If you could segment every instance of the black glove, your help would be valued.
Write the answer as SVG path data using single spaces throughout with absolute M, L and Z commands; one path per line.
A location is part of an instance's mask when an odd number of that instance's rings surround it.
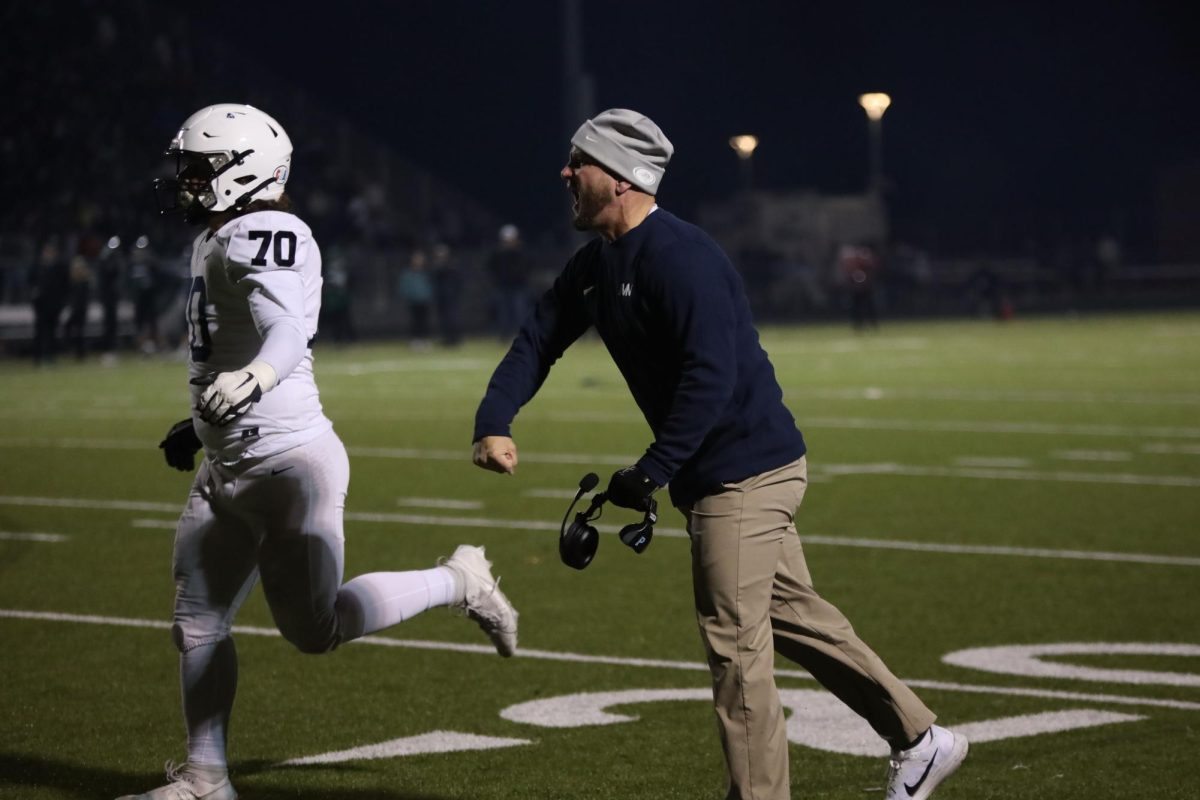
M 643 512 L 650 510 L 651 494 L 659 488 L 636 464 L 617 471 L 612 475 L 605 494 L 610 502 L 618 506 Z
M 173 425 L 166 436 L 159 444 L 159 448 L 163 449 L 166 462 L 170 466 L 181 471 L 192 471 L 195 466 L 194 456 L 203 446 L 195 431 L 192 418 L 190 417 Z

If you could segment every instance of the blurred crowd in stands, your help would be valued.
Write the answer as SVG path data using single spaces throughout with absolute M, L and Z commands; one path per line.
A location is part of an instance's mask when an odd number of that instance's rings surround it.
M 0 350 L 28 352 L 41 361 L 63 350 L 81 358 L 92 352 L 173 352 L 184 334 L 182 307 L 192 232 L 174 219 L 159 217 L 151 181 L 174 170 L 163 151 L 182 119 L 207 103 L 237 98 L 261 106 L 286 125 L 295 145 L 296 211 L 313 227 L 325 255 L 325 288 L 321 340 L 345 343 L 363 335 L 406 335 L 415 347 L 456 346 L 467 334 L 490 331 L 503 340 L 513 335 L 532 302 L 580 242 L 566 238 L 565 218 L 545 222 L 550 235 L 530 245 L 516 228 L 329 111 L 276 75 L 246 70 L 240 56 L 207 39 L 199 49 L 180 10 L 143 0 L 118 3 L 78 0 L 65 15 L 58 2 L 11 4 L 0 19 L 17 31 L 0 50 L 0 70 L 7 77 L 0 140 Z M 848 314 L 859 331 L 877 328 L 881 315 L 973 313 L 1004 320 L 1049 298 L 1060 307 L 1101 296 L 1117 278 L 1129 286 L 1148 273 L 1125 271 L 1117 238 L 1103 235 L 1009 258 L 936 259 L 915 246 L 845 242 L 817 263 L 798 263 L 762 250 L 729 252 L 746 280 L 756 315 L 770 322 Z
M 207 40 L 200 51 L 182 13 L 147 2 L 108 3 L 82 0 L 65 15 L 57 3 L 13 5 L 1 17 L 9 29 L 23 31 L 0 50 L 0 70 L 7 77 L 0 140 L 0 300 L 0 347 L 17 335 L 37 359 L 50 358 L 61 343 L 81 357 L 91 349 L 107 354 L 126 346 L 148 353 L 174 349 L 183 331 L 181 308 L 193 230 L 158 213 L 150 183 L 175 169 L 163 153 L 180 122 L 199 107 L 215 101 L 206 87 L 221 86 L 223 93 L 263 107 L 286 124 L 296 147 L 296 211 L 313 227 L 326 257 L 325 325 L 330 338 L 346 342 L 357 334 L 351 298 L 365 298 L 363 313 L 385 328 L 397 312 L 434 308 L 446 344 L 457 344 L 463 335 L 464 268 L 482 269 L 501 223 L 470 198 L 409 163 L 275 77 L 248 73 L 238 56 Z M 413 322 L 413 337 L 427 339 L 430 313 L 424 322 Z

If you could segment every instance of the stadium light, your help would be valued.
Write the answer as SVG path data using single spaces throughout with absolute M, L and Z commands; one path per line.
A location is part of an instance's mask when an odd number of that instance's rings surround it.
M 885 93 L 866 93 L 859 96 L 859 102 L 866 112 L 869 118 L 874 121 L 881 120 L 885 112 L 891 103 L 891 97 Z
M 759 143 L 758 139 L 755 135 L 744 134 L 731 137 L 728 143 L 736 153 L 741 164 L 741 180 L 743 190 L 750 191 L 752 183 L 752 156 Z
M 870 142 L 870 190 L 874 192 L 882 191 L 883 183 L 882 144 L 882 118 L 891 103 L 891 98 L 887 93 L 866 93 L 859 96 L 859 103 L 865 111 L 869 120 Z

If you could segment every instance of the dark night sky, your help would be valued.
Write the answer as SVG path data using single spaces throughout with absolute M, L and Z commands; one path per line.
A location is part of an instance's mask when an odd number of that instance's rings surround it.
M 762 138 L 754 163 L 756 185 L 774 189 L 810 187 L 826 192 L 857 191 L 867 178 L 867 124 L 856 98 L 863 91 L 888 91 L 894 100 L 884 120 L 884 158 L 897 234 L 926 244 L 1012 248 L 1021 237 L 1093 232 L 1115 225 L 1134 246 L 1152 234 L 1155 177 L 1160 170 L 1200 158 L 1200 60 L 1183 5 L 1125 0 L 1107 3 L 939 2 L 662 2 L 584 2 L 584 65 L 595 81 L 596 111 L 620 104 L 655 118 L 677 147 L 659 199 L 683 215 L 693 215 L 698 203 L 727 196 L 737 185 L 737 164 L 726 140 L 734 133 L 753 132 Z M 280 4 L 226 3 L 205 5 L 204 18 L 268 69 L 275 70 L 492 208 L 535 232 L 563 224 L 565 196 L 555 177 L 568 147 L 563 110 L 561 8 L 557 2 L 292 2 L 283 13 Z M 276 46 L 255 48 L 245 43 L 265 33 Z

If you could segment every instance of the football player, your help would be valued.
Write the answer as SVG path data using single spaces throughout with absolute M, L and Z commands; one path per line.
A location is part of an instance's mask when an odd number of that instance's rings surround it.
M 282 126 L 264 112 L 247 105 L 222 104 L 204 108 L 187 118 L 166 151 L 176 162 L 176 177 L 155 182 L 160 207 L 204 228 L 193 244 L 187 314 L 192 415 L 173 426 L 161 444 L 168 466 L 192 471 L 196 452 L 204 454 L 178 524 L 172 561 L 176 586 L 172 639 L 180 652 L 183 715 L 187 731 L 187 760 L 177 767 L 168 762 L 168 784 L 135 798 L 139 800 L 235 800 L 226 765 L 227 730 L 237 682 L 237 658 L 230 627 L 239 608 L 259 578 L 275 623 L 286 640 L 305 653 L 326 653 L 346 642 L 390 626 L 438 605 L 459 607 L 484 630 L 502 656 L 512 656 L 517 642 L 517 612 L 499 589 L 482 548 L 464 545 L 431 570 L 365 573 L 343 585 L 343 513 L 350 475 L 346 450 L 323 412 L 313 372 L 312 340 L 317 331 L 321 296 L 321 254 L 309 227 L 291 212 L 285 188 L 290 176 L 292 145 Z

